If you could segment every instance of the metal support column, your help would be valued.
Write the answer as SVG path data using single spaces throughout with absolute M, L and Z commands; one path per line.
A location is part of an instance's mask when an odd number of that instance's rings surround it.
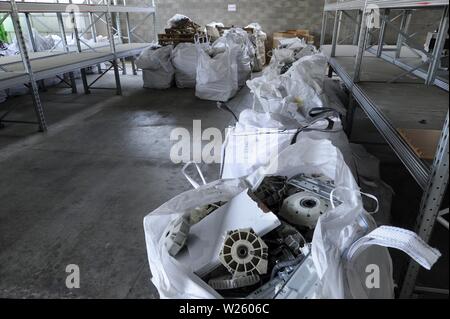
M 62 16 L 62 13 L 59 12 L 55 14 L 57 14 L 57 18 L 60 30 L 62 42 L 64 47 L 65 52 L 69 53 L 69 47 L 67 41 L 64 23 Z M 77 93 L 77 88 L 74 74 L 73 72 L 69 72 L 69 76 L 70 82 L 71 83 L 72 93 Z
M 122 41 L 122 34 L 120 18 L 120 13 L 116 12 L 114 16 L 115 20 L 115 24 L 117 32 L 117 34 L 120 40 Z M 127 74 L 125 60 L 125 58 L 121 58 L 120 61 L 121 61 L 122 69 L 122 74 L 125 75 Z M 114 0 L 113 3 L 116 7 L 117 3 L 117 0 Z
M 349 139 L 350 139 L 352 132 L 354 116 L 356 109 L 357 102 L 356 101 L 352 93 L 350 92 L 349 96 L 349 100 L 347 112 L 346 119 L 345 131 Z
M 37 83 L 36 83 L 33 71 L 31 66 L 27 48 L 25 42 L 19 18 L 17 5 L 15 0 L 10 1 L 12 10 L 11 14 L 11 18 L 17 39 L 17 41 L 20 51 L 21 56 L 25 71 L 29 75 L 31 92 L 32 97 L 35 111 L 40 131 L 46 131 L 47 128 L 44 111 L 40 100 Z
M 338 31 L 340 27 L 341 17 L 341 13 L 340 11 L 336 11 L 335 14 L 334 26 L 333 27 L 332 40 L 331 57 L 335 57 L 336 53 L 336 48 L 338 41 Z
M 363 15 L 363 11 L 359 10 L 358 9 L 357 16 L 357 22 L 355 26 L 355 30 L 353 40 L 353 45 L 357 45 L 359 40 L 359 34 L 360 32 L 362 19 Z
M 360 75 L 362 66 L 362 62 L 364 54 L 366 50 L 366 46 L 368 37 L 369 29 L 367 25 L 368 12 L 364 11 L 361 22 L 361 26 L 359 34 L 358 48 L 358 52 L 356 57 L 354 73 L 354 77 L 353 79 L 355 83 L 359 82 L 360 80 Z
M 440 63 L 442 52 L 444 48 L 446 39 L 448 34 L 448 25 L 449 27 L 448 18 L 448 5 L 443 11 L 443 12 L 439 26 L 438 33 L 435 46 L 433 50 L 433 55 L 431 63 L 428 72 L 426 82 L 427 85 L 433 85 L 436 79 L 436 74 Z
M 111 13 L 109 9 L 109 2 L 108 5 L 108 12 L 107 12 L 105 17 L 106 17 L 108 36 L 110 41 L 110 47 L 113 54 L 113 59 L 111 62 L 113 65 L 116 84 L 116 94 L 118 95 L 122 95 L 122 91 L 121 87 L 119 70 L 117 61 L 117 57 L 114 39 L 112 27 L 112 24 Z
M 97 34 L 95 22 L 94 14 L 93 12 L 89 12 L 89 24 L 91 27 L 91 32 L 94 43 L 97 43 Z M 97 64 L 97 71 L 100 75 L 102 73 L 101 66 L 100 64 Z M 87 4 L 91 4 L 91 0 L 87 0 Z
M 402 17 L 400 30 L 405 34 L 409 33 L 408 32 L 409 26 L 411 21 L 412 13 L 410 10 L 405 10 L 403 13 Z M 401 49 L 402 49 L 405 38 L 403 34 L 399 34 L 397 39 L 397 43 L 396 56 L 395 54 L 396 59 L 400 58 L 401 54 Z
M 418 235 L 427 243 L 430 238 L 441 208 L 443 198 L 448 184 L 449 174 L 449 113 L 447 113 L 446 120 L 443 129 L 435 158 L 433 164 L 432 169 L 426 190 L 422 199 L 421 207 L 416 226 Z M 400 296 L 402 298 L 409 298 L 413 293 L 415 288 L 416 282 L 420 267 L 415 261 L 411 260 L 406 273 Z
M 132 38 L 131 25 L 130 21 L 129 14 L 128 12 L 125 13 L 126 23 L 126 27 L 127 33 L 128 43 L 132 43 Z M 137 75 L 137 68 L 135 62 L 135 57 L 130 57 L 131 62 L 132 70 L 133 75 Z M 123 3 L 125 7 L 126 5 L 126 0 L 123 0 Z
M 75 12 L 73 10 L 68 14 L 70 14 L 72 22 L 75 37 L 76 41 L 77 47 L 78 52 L 81 53 L 82 51 L 81 43 L 78 30 Z M 85 94 L 90 94 L 89 86 L 87 80 L 86 69 L 84 68 L 83 67 L 80 71 L 84 90 Z M 70 0 L 69 3 L 73 2 Z
M 379 35 L 378 46 L 377 53 L 377 57 L 381 57 L 383 50 L 385 36 L 387 23 L 386 21 L 389 19 L 390 11 L 389 9 L 385 9 L 384 14 L 385 19 L 382 19 L 381 24 Z

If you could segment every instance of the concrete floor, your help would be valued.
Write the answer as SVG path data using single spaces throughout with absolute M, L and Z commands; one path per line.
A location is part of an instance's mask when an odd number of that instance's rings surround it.
M 215 103 L 196 99 L 193 90 L 175 88 L 164 91 L 142 90 L 141 76 L 121 76 L 124 96 L 115 96 L 113 91 L 94 91 L 90 96 L 70 94 L 67 89 L 51 89 L 42 95 L 50 128 L 46 134 L 36 133 L 36 127 L 28 125 L 9 125 L 0 131 L 0 290 L 0 297 L 29 298 L 158 298 L 157 290 L 151 284 L 142 224 L 144 216 L 174 196 L 192 187 L 180 173 L 181 165 L 173 164 L 168 157 L 172 143 L 169 138 L 172 128 L 182 127 L 192 130 L 192 120 L 201 118 L 203 128 L 210 127 L 224 128 L 233 121 L 229 113 L 217 110 Z M 395 157 L 376 135 L 364 115 L 360 114 L 356 118 L 355 131 L 358 141 L 367 142 L 372 153 L 384 159 L 382 170 L 401 197 L 396 196 L 394 208 L 410 202 L 409 195 L 401 191 L 406 187 L 416 193 L 414 182 Z M 14 118 L 34 120 L 30 97 L 24 96 L 11 99 L 0 108 L 14 104 L 19 106 Z M 65 285 L 65 267 L 69 264 L 79 264 L 81 275 L 81 289 L 68 290 Z M 235 111 L 251 106 L 252 100 L 248 90 L 244 89 L 228 104 Z M 218 178 L 220 168 L 216 165 L 202 165 L 208 180 Z M 99 86 L 113 86 L 113 75 L 109 74 L 100 81 Z M 443 265 L 448 284 L 448 260 Z M 402 271 L 402 256 L 396 271 Z M 446 250 L 448 256 L 448 234 Z

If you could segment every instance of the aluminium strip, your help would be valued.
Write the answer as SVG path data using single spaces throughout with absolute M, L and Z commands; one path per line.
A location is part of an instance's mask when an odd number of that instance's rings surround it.
M 336 60 L 331 58 L 329 61 L 335 71 L 342 79 L 347 87 L 353 94 L 355 98 L 369 117 L 377 129 L 382 135 L 403 163 L 419 185 L 423 190 L 426 187 L 430 173 L 430 169 L 414 152 L 388 120 L 376 106 L 370 100 L 364 93 L 364 91 L 356 84 L 354 84 L 349 74 L 344 70 L 340 66 Z

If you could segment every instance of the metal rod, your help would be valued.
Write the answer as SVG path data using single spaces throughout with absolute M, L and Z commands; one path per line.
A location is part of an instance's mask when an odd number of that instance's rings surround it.
M 355 29 L 353 41 L 353 45 L 357 45 L 359 40 L 359 36 L 362 20 L 363 15 L 363 11 L 359 10 L 358 9 L 357 16 Z
M 437 150 L 429 180 L 422 199 L 420 213 L 417 219 L 416 226 L 418 235 L 427 243 L 430 238 L 439 213 L 440 207 L 442 203 L 448 183 L 449 175 L 449 113 L 447 112 L 446 118 Z M 402 298 L 408 298 L 412 295 L 420 267 L 415 261 L 411 260 L 408 267 L 403 284 L 400 296 Z
M 338 31 L 340 23 L 340 19 L 341 15 L 339 11 L 336 11 L 335 14 L 334 26 L 333 27 L 332 40 L 331 57 L 335 57 L 336 55 L 336 48 L 338 40 Z
M 439 26 L 438 33 L 436 40 L 436 44 L 433 50 L 433 56 L 428 72 L 426 83 L 428 85 L 432 85 L 436 78 L 436 74 L 440 63 L 442 52 L 444 48 L 447 37 L 448 31 L 448 5 L 443 11 L 441 21 Z
M 31 93 L 33 101 L 35 113 L 38 120 L 39 130 L 42 131 L 46 131 L 47 127 L 46 123 L 45 116 L 39 95 L 38 88 L 31 65 L 21 26 L 19 18 L 17 5 L 15 0 L 11 0 L 11 17 L 17 40 L 24 68 L 29 77 L 30 81 L 31 89 Z
M 428 287 L 416 286 L 414 290 L 414 291 L 419 292 L 432 293 L 439 294 L 443 294 L 447 295 L 449 294 L 449 290 L 448 289 L 444 289 L 434 288 Z
M 62 17 L 62 13 L 58 12 L 57 15 L 58 24 L 60 29 L 61 37 L 64 49 L 66 53 L 70 52 L 69 44 L 68 46 L 64 22 Z M 72 90 L 72 93 L 77 93 L 77 89 L 75 77 L 73 72 L 69 72 L 69 77 Z
M 76 41 L 77 47 L 78 52 L 81 53 L 82 51 L 81 43 L 78 31 L 76 16 L 73 10 L 69 13 L 72 19 L 73 28 Z M 86 70 L 85 68 L 81 68 L 80 70 L 84 91 L 85 94 L 90 94 L 88 83 L 87 79 Z M 69 3 L 72 3 L 72 0 L 69 0 Z
M 389 19 L 390 11 L 389 9 L 386 9 L 384 13 L 384 15 L 386 19 L 383 19 L 381 22 L 381 26 L 379 36 L 377 53 L 377 57 L 381 57 L 383 50 L 384 43 L 386 30 L 386 24 L 387 26 L 386 20 Z
M 397 43 L 396 56 L 397 59 L 400 58 L 403 45 L 404 42 L 407 38 L 407 34 L 411 20 L 412 14 L 413 13 L 409 10 L 405 10 L 403 13 L 400 30 L 403 32 L 398 35 Z M 382 20 L 385 21 L 387 20 Z
M 120 76 L 117 61 L 117 56 L 115 44 L 114 39 L 112 32 L 112 25 L 111 14 L 109 8 L 109 1 L 108 4 L 108 12 L 106 15 L 107 26 L 108 36 L 110 41 L 110 45 L 113 55 L 113 59 L 112 63 L 113 65 L 116 84 L 116 91 L 117 95 L 122 95 L 122 92 L 120 80 Z
M 2 24 L 6 19 L 7 18 L 9 17 L 9 13 L 5 13 L 0 20 L 0 24 Z
M 366 48 L 369 29 L 367 26 L 367 19 L 368 13 L 366 12 L 365 11 L 361 21 L 361 26 L 358 44 L 358 52 L 356 57 L 354 73 L 353 81 L 356 83 L 360 81 L 360 75 L 362 66 L 362 62 L 363 58 Z
M 130 29 L 131 25 L 129 15 L 130 14 L 126 13 L 126 25 L 127 33 L 128 43 L 132 43 L 132 34 Z M 137 70 L 134 57 L 131 57 L 131 63 L 133 75 L 137 75 Z M 125 4 L 125 0 L 124 0 L 124 4 Z
M 35 40 L 33 30 L 29 13 L 25 13 L 25 19 L 28 32 L 30 41 L 32 48 L 33 52 L 37 52 L 37 49 Z

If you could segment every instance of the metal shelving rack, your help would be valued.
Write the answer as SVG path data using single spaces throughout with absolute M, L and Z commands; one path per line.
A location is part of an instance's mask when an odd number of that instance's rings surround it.
M 347 130 L 351 132 L 355 106 L 357 102 L 423 190 L 423 195 L 419 213 L 416 223 L 416 231 L 428 243 L 435 224 L 439 223 L 448 230 L 448 221 L 441 216 L 448 214 L 448 208 L 442 210 L 444 196 L 448 186 L 449 142 L 448 79 L 438 76 L 438 67 L 448 30 L 448 12 L 449 2 L 441 0 L 430 1 L 382 0 L 327 0 L 324 7 L 322 29 L 321 50 L 328 55 L 330 66 L 343 81 L 350 92 L 350 98 Z M 413 75 L 422 81 L 416 81 L 412 84 L 402 84 L 401 88 L 414 87 L 435 95 L 442 95 L 445 101 L 447 113 L 434 160 L 431 164 L 424 162 L 402 136 L 380 106 L 382 102 L 393 107 L 399 100 L 392 97 L 381 99 L 371 89 L 371 85 L 367 85 L 370 72 L 377 72 L 376 68 L 366 67 L 370 63 L 377 63 L 396 76 L 392 79 L 385 80 L 388 75 L 377 74 L 373 76 L 374 82 L 383 82 L 387 83 L 385 88 L 394 87 L 398 79 Z M 427 52 L 413 40 L 414 34 L 409 34 L 408 29 L 412 14 L 417 11 L 431 8 L 442 11 L 434 52 Z M 419 265 L 411 260 L 404 278 L 400 294 L 400 298 L 409 298 L 417 291 L 448 294 L 448 290 L 423 287 L 416 287 L 416 282 L 419 271 Z M 343 46 L 339 44 L 339 35 L 344 17 L 355 24 L 355 32 L 352 45 Z M 405 48 L 426 59 L 424 63 L 411 65 L 400 58 Z M 391 52 L 385 49 L 386 28 L 392 28 L 398 36 L 396 44 Z M 334 15 L 331 45 L 325 45 L 328 19 Z M 381 21 L 378 36 L 370 24 L 378 15 Z M 389 17 L 393 10 L 401 13 L 393 18 Z M 392 22 L 401 17 L 400 28 Z M 385 84 L 376 83 L 380 89 Z
M 138 74 L 133 60 L 140 52 L 151 44 L 144 41 L 140 43 L 133 43 L 134 38 L 143 40 L 135 32 L 137 28 L 145 22 L 148 17 L 152 16 L 156 35 L 156 10 L 153 0 L 151 6 L 131 6 L 124 0 L 119 4 L 117 0 L 86 0 L 82 3 L 74 3 L 70 0 L 66 3 L 20 2 L 13 0 L 0 2 L 0 21 L 4 21 L 7 17 L 11 18 L 20 51 L 20 58 L 13 56 L 0 58 L 0 69 L 5 72 L 0 72 L 0 89 L 11 88 L 21 84 L 29 86 L 37 118 L 37 122 L 7 120 L 5 118 L 11 110 L 0 116 L 0 122 L 6 122 L 32 124 L 38 124 L 40 131 L 46 131 L 47 127 L 43 107 L 40 99 L 38 81 L 62 74 L 69 74 L 70 82 L 65 81 L 72 89 L 73 93 L 77 92 L 73 71 L 80 70 L 84 91 L 88 95 L 96 81 L 113 68 L 115 74 L 116 94 L 122 94 L 118 61 L 121 60 L 123 73 L 126 74 L 124 59 L 131 58 L 133 74 Z M 31 24 L 31 13 L 55 13 L 58 21 L 64 52 L 59 53 L 51 52 L 35 52 L 36 50 Z M 109 43 L 105 46 L 91 46 L 82 39 L 82 35 L 90 31 L 95 42 L 96 39 L 96 26 L 97 22 L 105 22 L 107 31 Z M 73 34 L 76 41 L 76 47 L 74 51 L 68 44 L 66 38 L 66 30 L 62 14 L 69 14 L 73 25 Z M 89 19 L 89 26 L 81 33 L 77 25 L 76 14 L 87 14 Z M 27 47 L 19 17 L 19 13 L 25 15 L 25 22 L 30 39 L 32 52 L 30 53 Z M 89 84 L 85 69 L 93 65 L 98 65 L 99 76 Z M 131 26 L 129 15 L 138 13 L 146 15 L 138 24 Z M 126 36 L 122 35 L 121 14 L 125 15 L 124 19 L 126 23 Z M 99 65 L 104 62 L 110 62 L 111 66 L 102 71 Z M 127 43 L 116 44 L 116 37 L 120 40 L 126 39 Z

